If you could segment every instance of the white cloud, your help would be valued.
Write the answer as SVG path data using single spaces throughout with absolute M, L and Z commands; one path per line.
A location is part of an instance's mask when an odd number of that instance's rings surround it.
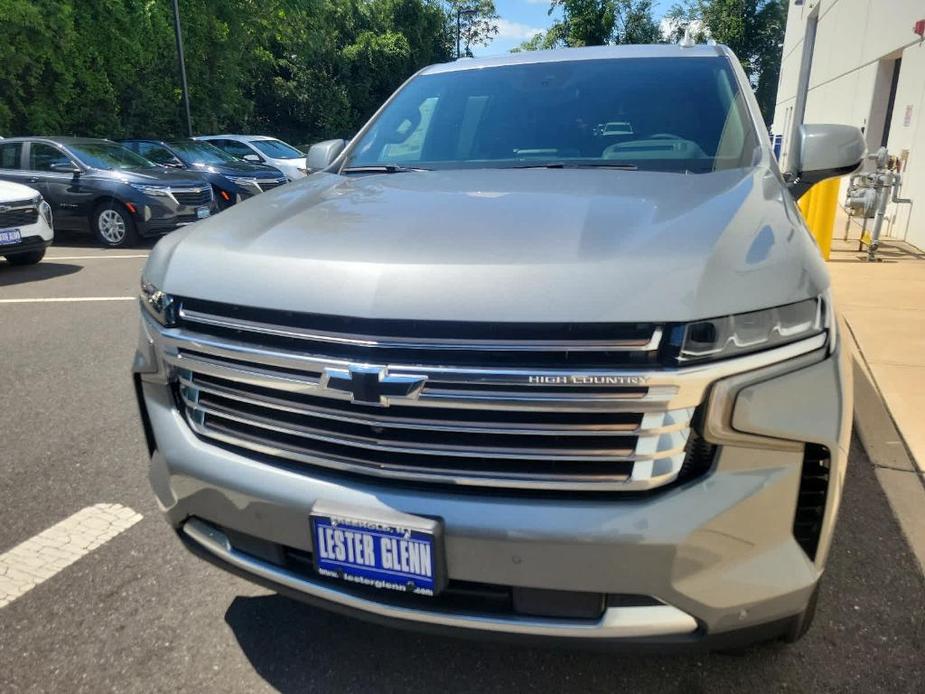
M 508 20 L 502 18 L 498 20 L 499 33 L 497 34 L 496 39 L 505 40 L 524 41 L 530 39 L 538 33 L 544 33 L 545 29 L 524 24 Z

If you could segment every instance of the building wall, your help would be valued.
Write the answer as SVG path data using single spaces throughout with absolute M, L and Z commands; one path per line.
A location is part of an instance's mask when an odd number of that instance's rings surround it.
M 818 18 L 804 122 L 849 124 L 864 128 L 870 153 L 879 148 L 885 117 L 894 60 L 902 58 L 887 146 L 891 154 L 898 155 L 907 150 L 902 196 L 914 199 L 913 206 L 891 204 L 883 235 L 907 240 L 921 248 L 925 248 L 925 83 L 925 42 L 912 30 L 916 20 L 925 19 L 925 0 L 804 0 L 802 5 L 790 0 L 778 95 L 772 132 L 783 135 L 782 163 L 786 166 L 807 21 L 815 12 Z

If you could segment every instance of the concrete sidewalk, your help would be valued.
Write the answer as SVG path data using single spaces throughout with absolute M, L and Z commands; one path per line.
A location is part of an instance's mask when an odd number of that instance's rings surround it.
M 829 266 L 835 299 L 856 341 L 864 364 L 869 370 L 904 441 L 921 474 L 925 475 L 925 253 L 902 241 L 884 240 L 879 253 L 882 262 L 866 263 L 866 251 L 858 251 L 858 241 L 853 239 L 848 241 L 834 240 Z

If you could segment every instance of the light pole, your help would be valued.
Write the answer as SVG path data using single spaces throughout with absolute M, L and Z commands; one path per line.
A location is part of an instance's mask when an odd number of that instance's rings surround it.
M 181 85 L 184 102 L 188 136 L 192 137 L 193 133 L 191 120 L 188 87 L 185 66 L 185 62 L 178 4 L 178 0 L 173 0 L 173 8 L 177 49 L 181 80 Z
M 461 56 L 461 47 L 460 43 L 461 29 L 461 16 L 471 16 L 478 13 L 478 9 L 468 9 L 458 8 L 456 11 L 457 26 L 456 31 L 456 49 L 457 47 L 456 56 L 458 60 Z

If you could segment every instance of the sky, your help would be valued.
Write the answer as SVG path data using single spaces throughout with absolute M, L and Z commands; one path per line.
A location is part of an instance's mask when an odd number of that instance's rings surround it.
M 500 33 L 488 47 L 473 47 L 473 53 L 479 57 L 504 54 L 536 34 L 546 30 L 557 17 L 558 12 L 551 17 L 547 14 L 550 4 L 549 0 L 495 0 L 496 9 L 500 17 L 499 25 Z M 658 19 L 673 5 L 673 0 L 654 0 L 654 16 Z

